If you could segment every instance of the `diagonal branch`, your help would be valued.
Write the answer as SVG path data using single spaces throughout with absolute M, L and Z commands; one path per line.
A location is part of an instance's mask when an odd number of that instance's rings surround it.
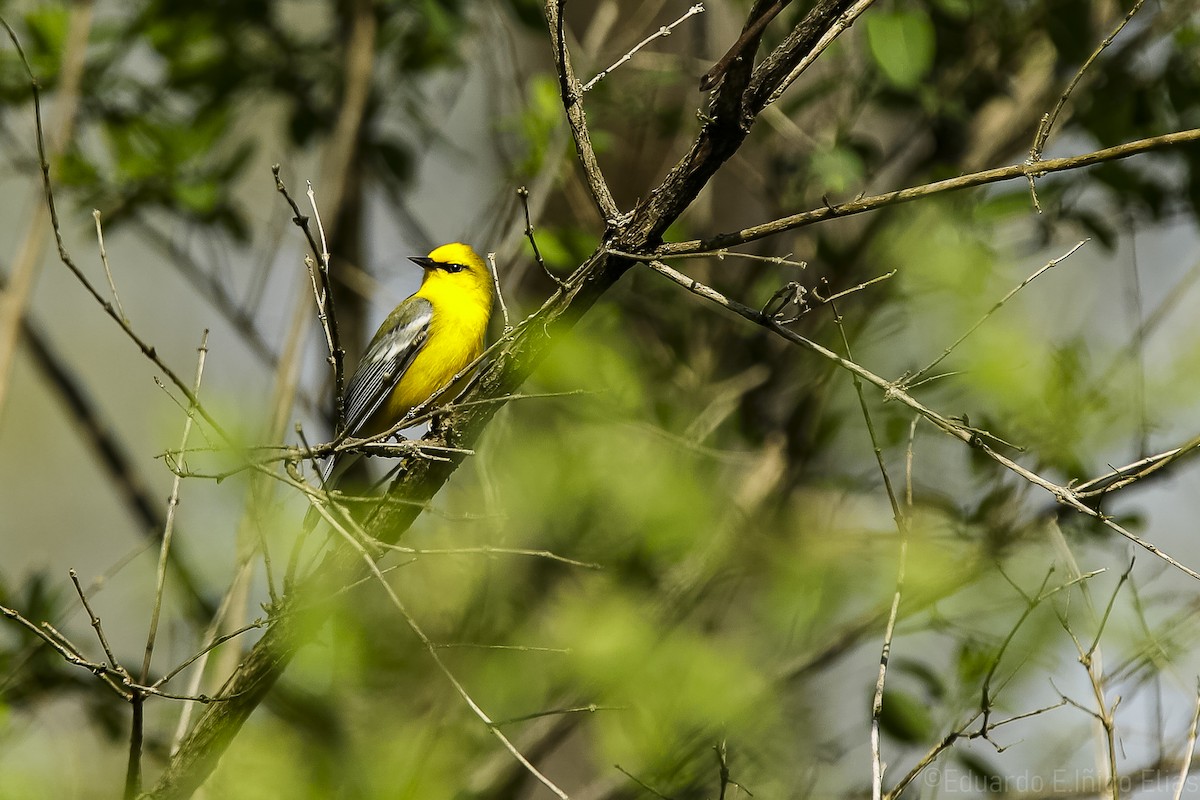
M 715 92 L 702 128 L 689 151 L 635 209 L 632 220 L 616 241 L 616 246 L 625 251 L 638 251 L 658 245 L 667 228 L 682 214 L 715 173 L 741 147 L 763 105 L 756 105 L 756 86 L 768 96 L 798 63 L 817 47 L 826 33 L 853 4 L 853 0 L 819 0 L 780 46 L 755 70 L 749 57 L 733 61 Z M 760 0 L 751 11 L 751 18 L 761 11 L 764 3 Z
M 1019 178 L 1038 177 L 1045 174 L 1071 170 L 1189 143 L 1200 141 L 1200 127 L 1178 132 L 1142 139 L 1076 156 L 1005 166 L 872 196 L 791 215 L 733 232 L 723 233 L 704 239 L 665 244 L 657 249 L 656 255 L 663 258 L 693 253 L 707 252 L 738 245 L 827 220 L 850 216 L 942 193 Z
M 591 140 L 582 103 L 583 89 L 575 74 L 566 43 L 562 13 L 566 0 L 547 0 L 545 9 L 559 82 L 560 94 L 567 120 L 575 142 L 578 157 L 590 190 L 591 196 L 607 225 L 614 224 L 620 213 L 599 165 Z
M 747 111 L 755 116 L 772 101 L 798 76 L 797 69 L 827 47 L 837 35 L 844 31 L 865 8 L 861 1 L 842 0 L 838 2 L 820 2 L 763 61 L 754 71 L 746 90 L 744 100 Z

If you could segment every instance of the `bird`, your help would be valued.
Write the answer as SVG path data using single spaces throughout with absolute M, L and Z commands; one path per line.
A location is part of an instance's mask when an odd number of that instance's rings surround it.
M 454 242 L 437 247 L 426 256 L 408 257 L 425 271 L 420 288 L 394 308 L 379 327 L 345 386 L 343 422 L 338 432 L 338 438 L 366 438 L 386 432 L 402 421 L 410 412 L 451 383 L 453 379 L 482 354 L 493 304 L 493 280 L 486 264 L 469 244 Z M 336 484 L 335 471 L 344 454 L 334 453 L 321 473 L 326 490 Z

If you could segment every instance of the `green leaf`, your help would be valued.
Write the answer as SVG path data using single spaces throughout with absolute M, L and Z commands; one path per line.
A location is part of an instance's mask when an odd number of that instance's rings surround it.
M 203 217 L 212 213 L 216 208 L 220 199 L 220 188 L 215 182 L 202 180 L 185 180 L 174 184 L 171 188 L 172 195 L 180 207 L 186 211 Z
M 60 54 L 64 48 L 69 22 L 68 8 L 53 6 L 43 6 L 25 15 L 25 20 L 28 31 L 31 51 L 36 54 L 47 53 Z
M 887 733 L 901 742 L 914 743 L 930 740 L 933 732 L 933 721 L 927 704 L 913 695 L 901 690 L 885 690 L 880 717 L 881 728 Z
M 935 6 L 947 15 L 955 19 L 962 20 L 968 19 L 972 12 L 972 8 L 970 0 L 935 0 Z
M 934 698 L 942 698 L 946 692 L 946 688 L 939 674 L 928 664 L 912 659 L 898 658 L 891 661 L 892 669 L 895 673 L 912 676 L 922 683 L 928 695 Z
M 1006 787 L 1010 780 L 1006 775 L 995 768 L 983 757 L 969 752 L 955 751 L 954 756 L 972 778 L 970 784 L 973 789 L 982 789 L 988 792 L 1004 793 Z
M 871 54 L 886 79 L 895 86 L 902 89 L 914 89 L 932 66 L 934 58 L 935 42 L 933 25 L 924 11 L 899 11 L 886 14 L 867 14 L 864 19 L 867 38 Z
M 824 150 L 814 153 L 811 160 L 811 169 L 815 187 L 822 194 L 832 193 L 839 194 L 847 192 L 860 186 L 864 179 L 865 169 L 861 157 L 854 151 L 846 147 L 836 147 L 830 150 Z
M 967 640 L 962 642 L 956 660 L 956 672 L 960 685 L 967 689 L 976 690 L 981 684 L 991 667 L 998 654 L 996 649 L 980 641 Z

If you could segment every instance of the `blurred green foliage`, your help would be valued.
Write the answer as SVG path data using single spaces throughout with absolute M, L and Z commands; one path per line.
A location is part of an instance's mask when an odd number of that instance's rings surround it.
M 917 87 L 928 72 L 934 61 L 934 28 L 927 14 L 919 10 L 913 10 L 868 15 L 864 21 L 867 39 L 872 57 L 887 80 L 899 89 L 911 90 Z

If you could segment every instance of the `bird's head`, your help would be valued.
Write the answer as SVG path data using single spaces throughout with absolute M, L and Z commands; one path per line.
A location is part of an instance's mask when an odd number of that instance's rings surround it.
M 461 243 L 449 243 L 436 248 L 424 257 L 410 257 L 411 261 L 425 269 L 423 284 L 434 283 L 446 285 L 470 286 L 481 289 L 485 288 L 490 294 L 492 282 L 487 265 L 471 246 Z
M 419 294 L 430 299 L 435 297 L 467 304 L 459 306 L 484 308 L 486 313 L 491 314 L 493 297 L 492 274 L 484 260 L 471 247 L 460 242 L 453 242 L 448 245 L 443 245 L 424 257 L 408 257 L 425 271 L 425 276 L 421 278 L 421 287 Z

